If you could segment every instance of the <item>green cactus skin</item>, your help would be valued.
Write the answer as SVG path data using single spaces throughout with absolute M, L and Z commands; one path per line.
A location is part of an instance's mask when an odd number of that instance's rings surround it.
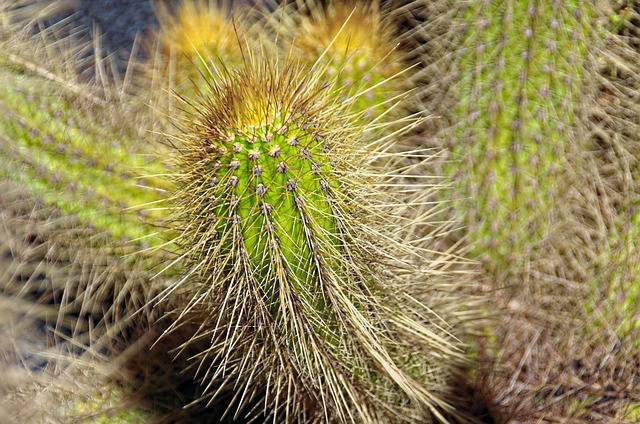
M 337 242 L 333 240 L 336 231 L 331 206 L 332 191 L 336 189 L 322 145 L 312 137 L 316 130 L 306 122 L 307 130 L 297 127 L 296 122 L 304 121 L 299 117 L 281 117 L 281 110 L 275 120 L 246 134 L 239 132 L 217 145 L 207 140 L 203 148 L 211 148 L 210 163 L 205 165 L 200 172 L 191 174 L 192 180 L 183 183 L 191 186 L 207 180 L 212 188 L 201 194 L 216 199 L 217 205 L 202 220 L 194 220 L 191 224 L 205 230 L 202 236 L 207 236 L 209 231 L 214 231 L 215 243 L 221 245 L 219 255 L 235 255 L 234 248 L 239 240 L 225 235 L 236 233 L 241 239 L 249 262 L 257 279 L 272 280 L 270 265 L 279 259 L 287 263 L 294 279 L 306 285 L 316 272 L 312 258 Z M 184 157 L 186 163 L 207 161 L 207 157 Z M 277 295 L 273 287 L 266 287 L 265 291 L 271 294 L 269 303 L 275 302 Z M 296 287 L 296 290 L 318 291 L 318 287 Z
M 453 119 L 455 130 L 450 139 L 450 158 L 456 164 L 448 169 L 457 182 L 457 194 L 461 199 L 459 216 L 466 225 L 474 247 L 473 255 L 480 258 L 492 275 L 508 275 L 510 268 L 523 268 L 528 258 L 553 222 L 553 210 L 561 200 L 564 175 L 575 116 L 574 109 L 580 94 L 580 80 L 587 40 L 585 24 L 591 12 L 581 2 L 527 1 L 467 2 L 461 13 L 466 23 L 464 41 L 460 48 L 460 56 L 455 65 L 460 80 L 454 87 L 458 100 Z
M 447 410 L 446 368 L 463 359 L 449 336 L 430 321 L 435 316 L 396 286 L 405 278 L 425 279 L 405 259 L 422 251 L 396 240 L 401 231 L 391 212 L 394 195 L 384 191 L 394 186 L 391 171 L 380 164 L 387 160 L 384 141 L 363 139 L 362 131 L 348 122 L 350 104 L 337 103 L 333 93 L 320 90 L 323 75 L 302 77 L 305 68 L 252 60 L 236 72 L 224 72 L 211 80 L 205 96 L 192 103 L 195 113 L 180 124 L 186 134 L 178 138 L 173 177 L 176 188 L 174 213 L 182 234 L 173 242 L 181 247 L 188 272 L 183 280 L 168 288 L 166 293 L 183 293 L 188 300 L 176 322 L 197 322 L 201 327 L 193 340 L 208 339 L 212 344 L 198 356 L 202 379 L 213 397 L 231 388 L 242 395 L 229 405 L 230 414 L 239 413 L 245 403 L 264 405 L 260 412 L 279 422 L 302 420 L 313 422 L 411 422 L 432 416 L 444 420 L 441 410 Z M 396 186 L 400 190 L 412 190 L 407 184 Z

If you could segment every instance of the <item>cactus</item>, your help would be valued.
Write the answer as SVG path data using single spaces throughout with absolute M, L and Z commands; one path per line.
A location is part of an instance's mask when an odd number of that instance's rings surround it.
M 637 313 L 633 275 L 637 259 L 634 224 L 637 194 L 633 176 L 637 173 L 637 31 L 634 39 L 631 22 L 638 20 L 631 4 L 623 11 L 632 21 L 621 22 L 619 13 L 614 21 L 629 32 L 623 37 L 614 34 L 602 23 L 610 19 L 612 5 L 607 2 L 452 2 L 426 2 L 416 17 L 427 22 L 416 33 L 424 37 L 415 50 L 423 54 L 430 79 L 422 91 L 427 107 L 446 118 L 432 124 L 424 142 L 450 143 L 449 163 L 442 164 L 458 181 L 457 217 L 469 225 L 462 235 L 473 240 L 472 255 L 483 260 L 482 271 L 489 287 L 506 287 L 491 294 L 495 304 L 488 313 L 498 317 L 487 331 L 496 345 L 487 352 L 499 363 L 479 380 L 476 387 L 496 406 L 496 419 L 559 421 L 609 417 L 623 421 L 624 411 L 635 407 L 625 396 L 638 396 L 634 387 L 623 394 L 607 392 L 597 387 L 631 387 L 637 352 L 632 341 L 637 333 L 632 318 Z M 535 108 L 544 112 L 539 120 Z M 544 137 L 536 143 L 536 133 Z
M 88 375 L 70 370 L 74 364 L 114 371 L 104 364 L 104 355 L 117 355 L 136 333 L 143 332 L 155 318 L 148 306 L 155 293 L 150 280 L 159 264 L 167 262 L 168 254 L 157 249 L 166 241 L 160 235 L 164 230 L 161 216 L 163 184 L 158 176 L 165 171 L 158 159 L 159 144 L 152 150 L 140 135 L 150 136 L 139 124 L 152 115 L 150 110 L 137 107 L 136 100 L 117 92 L 114 87 L 84 81 L 68 70 L 81 66 L 79 61 L 64 62 L 61 66 L 46 66 L 48 57 L 67 58 L 69 52 L 63 42 L 54 44 L 45 40 L 58 34 L 59 28 L 53 27 L 35 35 L 16 24 L 0 25 L 0 79 L 2 83 L 0 90 L 0 174 L 2 225 L 8 230 L 6 243 L 11 246 L 12 263 L 0 276 L 0 292 L 14 301 L 31 305 L 27 318 L 40 309 L 28 331 L 13 334 L 21 363 L 31 368 L 32 378 L 21 381 L 18 389 L 30 400 L 22 406 L 20 396 L 11 400 L 16 405 L 11 412 L 18 422 L 46 419 L 68 422 L 81 412 L 71 407 L 54 408 L 42 398 L 52 391 L 61 394 L 56 404 L 77 403 L 83 393 L 69 389 L 77 382 L 87 382 Z M 21 346 L 35 338 L 35 343 Z
M 563 183 L 566 179 L 567 156 L 574 138 L 575 106 L 578 102 L 581 74 L 588 38 L 585 23 L 590 17 L 589 9 L 576 2 L 473 2 L 467 4 L 462 12 L 466 25 L 466 35 L 454 68 L 459 74 L 459 82 L 452 88 L 459 98 L 453 119 L 449 158 L 455 165 L 448 168 L 458 184 L 457 193 L 463 206 L 458 215 L 467 226 L 474 252 L 491 274 L 505 278 L 515 269 L 523 269 L 548 230 L 554 225 L 554 207 L 562 198 Z
M 145 416 L 124 399 L 138 390 L 141 397 L 159 394 L 155 374 L 191 376 L 182 359 L 157 363 L 141 354 L 133 343 L 161 315 L 160 333 L 172 319 L 176 319 L 156 345 L 166 349 L 160 359 L 176 352 L 199 359 L 197 373 L 206 390 L 194 398 L 215 407 L 228 402 L 230 418 L 249 408 L 251 417 L 263 415 L 280 421 L 405 422 L 465 414 L 453 411 L 454 395 L 447 386 L 458 365 L 465 363 L 461 346 L 441 319 L 404 288 L 424 282 L 420 291 L 449 300 L 439 277 L 451 257 L 441 256 L 437 265 L 423 262 L 430 255 L 416 229 L 425 225 L 405 212 L 429 214 L 420 194 L 429 183 L 409 185 L 406 180 L 428 181 L 410 162 L 423 157 L 420 151 L 404 154 L 387 153 L 399 131 L 374 139 L 374 130 L 349 123 L 357 94 L 341 105 L 336 87 L 321 88 L 324 75 L 304 77 L 302 67 L 278 65 L 249 57 L 241 71 L 224 70 L 218 75 L 206 75 L 199 98 L 191 102 L 197 114 L 184 117 L 185 136 L 173 136 L 169 171 L 157 160 L 166 150 L 158 143 L 138 143 L 144 119 L 132 113 L 127 102 L 137 102 L 122 92 L 114 104 L 95 94 L 91 85 L 56 77 L 11 54 L 3 56 L 0 74 L 7 83 L 0 99 L 11 115 L 0 121 L 2 148 L 12 158 L 2 163 L 2 176 L 43 202 L 43 214 L 55 210 L 70 225 L 46 236 L 57 247 L 63 276 L 51 285 L 63 293 L 59 326 L 66 315 L 79 314 L 70 342 L 86 348 L 79 361 L 75 352 L 59 352 L 59 363 L 95 365 L 102 372 L 102 354 L 118 365 L 141 368 L 138 382 L 107 380 L 124 369 L 107 369 L 104 396 L 77 393 L 92 373 L 65 367 L 64 390 L 57 390 L 65 404 L 61 420 L 103 415 L 117 417 Z M 171 186 L 162 181 L 167 173 L 176 187 L 172 217 L 168 217 L 163 195 Z M 13 203 L 25 214 L 30 200 Z M 184 270 L 184 278 L 175 282 L 176 269 Z M 155 298 L 157 287 L 168 288 Z M 136 359 L 128 361 L 128 346 Z M 133 206 L 145 208 L 145 217 Z M 151 284 L 148 278 L 162 270 Z M 141 177 L 151 186 L 142 188 Z
M 637 335 L 640 330 L 640 320 L 638 316 L 638 300 L 640 288 L 640 283 L 637 278 L 637 270 L 640 263 L 640 258 L 638 250 L 638 214 L 628 218 L 629 222 L 624 222 L 624 216 L 620 221 L 617 228 L 613 229 L 609 242 L 600 258 L 599 270 L 594 278 L 592 295 L 585 307 L 592 317 L 592 332 L 596 334 L 600 333 L 606 338 L 614 334 L 632 350 L 637 350 L 640 346 Z
M 172 55 L 181 65 L 180 66 L 193 68 L 192 66 L 198 58 L 214 59 L 236 50 L 238 43 L 236 32 L 242 33 L 242 28 L 234 30 L 234 23 L 229 15 L 231 7 L 229 1 L 182 0 L 173 11 L 167 4 L 158 4 L 157 15 L 161 29 L 156 35 L 160 44 L 159 48 L 164 58 L 168 61 Z
M 8 69 L 5 63 L 2 70 L 2 91 L 0 95 L 6 112 L 0 129 L 3 139 L 1 150 L 13 160 L 2 162 L 2 175 L 19 181 L 43 197 L 48 204 L 57 204 L 64 212 L 77 215 L 80 220 L 111 232 L 113 236 L 133 240 L 142 240 L 155 246 L 162 242 L 150 235 L 155 231 L 144 224 L 144 219 L 151 219 L 159 214 L 152 212 L 148 218 L 142 217 L 142 212 L 131 210 L 136 206 L 155 203 L 159 200 L 158 191 L 162 186 L 157 178 L 142 179 L 142 169 L 152 167 L 153 155 L 144 156 L 144 150 L 135 147 L 130 136 L 115 128 L 98 124 L 97 117 L 88 117 L 77 110 L 73 102 L 48 94 L 56 91 L 43 81 Z M 155 191 L 142 185 L 158 183 Z
M 181 0 L 174 8 L 165 3 L 159 3 L 156 13 L 161 27 L 146 38 L 145 43 L 150 51 L 150 58 L 143 66 L 143 72 L 150 74 L 150 78 L 160 89 L 154 88 L 151 92 L 160 98 L 155 101 L 163 108 L 174 99 L 162 92 L 167 89 L 187 98 L 192 98 L 204 80 L 204 75 L 211 74 L 210 67 L 220 62 L 230 69 L 243 63 L 243 51 L 249 48 L 251 24 L 248 18 L 249 8 L 234 7 L 228 0 Z
M 639 66 L 640 54 L 637 49 L 640 11 L 637 4 L 618 10 L 611 8 L 605 14 L 608 18 L 601 31 L 603 35 L 598 52 L 599 65 L 592 73 L 592 77 L 601 88 L 597 93 L 587 126 L 589 130 L 589 138 L 596 163 L 596 174 L 601 184 L 603 209 L 606 214 L 607 233 L 598 259 L 596 276 L 594 280 L 592 297 L 588 303 L 590 316 L 594 317 L 596 329 L 610 328 L 620 338 L 628 341 L 633 350 L 637 350 L 636 334 L 639 328 L 637 314 L 637 300 L 640 287 L 635 271 L 638 266 L 638 225 L 640 218 L 638 213 L 640 156 L 638 148 L 638 135 L 640 112 L 640 105 L 636 99 L 640 87 Z
M 151 110 L 107 81 L 106 60 L 98 59 L 92 64 L 95 81 L 85 81 L 75 73 L 88 64 L 75 58 L 87 44 L 78 41 L 79 46 L 71 50 L 65 42 L 72 43 L 68 39 L 53 43 L 48 39 L 55 39 L 67 29 L 56 26 L 45 29 L 37 35 L 30 34 L 30 27 L 20 28 L 21 24 L 8 24 L 0 29 L 0 41 L 4 49 L 0 55 L 0 100 L 3 110 L 0 120 L 0 149 L 5 160 L 0 163 L 1 175 L 29 189 L 34 196 L 40 196 L 46 205 L 56 205 L 63 213 L 77 216 L 82 223 L 111 233 L 112 237 L 133 240 L 156 246 L 163 242 L 149 223 L 164 225 L 160 214 L 163 184 L 159 177 L 165 170 L 160 162 L 161 146 L 151 144 L 152 135 L 143 127 L 156 118 Z M 57 2 L 44 2 L 42 7 L 57 9 Z M 60 58 L 64 63 L 46 66 L 53 58 Z M 0 12 L 12 16 L 6 5 L 1 5 Z M 41 2 L 32 2 L 37 11 Z M 142 211 L 142 205 L 154 205 Z
M 340 86 L 349 87 L 342 94 L 345 99 L 358 93 L 358 98 L 354 104 L 354 111 L 366 113 L 368 121 L 387 115 L 383 120 L 391 121 L 400 115 L 391 110 L 398 106 L 398 100 L 410 90 L 407 82 L 411 73 L 396 42 L 396 28 L 387 16 L 388 8 L 383 8 L 378 1 L 368 2 L 353 0 L 344 2 L 330 1 L 324 5 L 314 0 L 299 0 L 274 11 L 268 15 L 269 30 L 278 42 L 280 51 L 302 57 L 309 68 L 318 70 L 324 74 L 326 79 Z
M 403 278 L 420 279 L 426 278 L 411 262 L 419 261 L 421 251 L 398 240 L 399 223 L 408 219 L 392 215 L 394 196 L 388 190 L 391 185 L 411 192 L 425 187 L 402 184 L 389 166 L 399 162 L 396 155 L 384 153 L 388 139 L 363 139 L 363 131 L 348 124 L 349 104 L 339 103 L 331 88 L 320 90 L 322 76 L 303 76 L 305 69 L 251 58 L 245 67 L 235 72 L 223 72 L 208 81 L 208 90 L 181 125 L 185 135 L 178 137 L 173 179 L 176 187 L 174 214 L 181 230 L 174 243 L 182 247 L 181 255 L 189 271 L 183 280 L 167 289 L 167 293 L 184 293 L 189 301 L 179 313 L 185 323 L 195 319 L 202 326 L 193 340 L 207 338 L 212 345 L 198 356 L 200 373 L 212 396 L 231 388 L 243 394 L 229 406 L 230 414 L 239 413 L 245 404 L 265 405 L 259 410 L 276 421 L 310 420 L 347 422 L 414 421 L 427 412 L 443 420 L 443 410 L 450 410 L 444 385 L 448 370 L 463 357 L 434 315 L 405 293 L 397 290 Z

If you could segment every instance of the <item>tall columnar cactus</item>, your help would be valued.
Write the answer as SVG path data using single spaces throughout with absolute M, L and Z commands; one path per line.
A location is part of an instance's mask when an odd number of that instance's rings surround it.
M 67 48 L 45 41 L 46 37 L 58 35 L 56 26 L 36 35 L 18 26 L 4 23 L 0 28 L 0 111 L 0 207 L 12 261 L 0 274 L 0 294 L 15 297 L 14 302 L 33 303 L 33 309 L 46 308 L 30 329 L 11 342 L 20 348 L 25 338 L 32 343 L 19 354 L 27 358 L 23 365 L 33 367 L 33 386 L 18 388 L 26 393 L 56 392 L 63 394 L 55 405 L 73 403 L 88 393 L 74 393 L 67 377 L 74 365 L 103 367 L 101 355 L 113 355 L 123 349 L 128 335 L 139 334 L 152 319 L 147 307 L 154 294 L 150 281 L 157 266 L 167 260 L 168 255 L 156 249 L 147 256 L 149 246 L 157 248 L 166 241 L 158 235 L 167 229 L 162 217 L 162 192 L 169 186 L 157 177 L 165 171 L 158 159 L 161 146 L 150 149 L 149 132 L 139 123 L 152 121 L 150 109 L 135 106 L 139 101 L 117 92 L 114 87 L 84 81 L 68 70 L 80 65 L 77 61 L 48 64 L 47 58 L 67 58 Z M 24 407 L 14 409 L 20 423 L 46 418 L 63 422 L 78 418 L 81 411 L 32 401 Z M 46 387 L 40 379 L 56 382 Z M 45 373 L 54 369 L 56 379 Z M 140 327 L 132 327 L 132 315 Z M 95 408 L 91 413 L 98 415 L 102 412 Z
M 210 346 L 199 355 L 201 375 L 212 397 L 232 389 L 239 394 L 229 406 L 230 414 L 238 414 L 249 404 L 276 421 L 349 422 L 412 422 L 432 416 L 442 418 L 443 411 L 451 409 L 445 381 L 462 357 L 444 324 L 400 287 L 406 284 L 432 284 L 419 257 L 425 252 L 402 241 L 402 224 L 411 225 L 406 217 L 394 216 L 394 207 L 402 209 L 392 191 L 424 191 L 424 185 L 411 186 L 400 182 L 401 172 L 390 168 L 399 158 L 385 152 L 390 140 L 363 137 L 363 130 L 348 123 L 350 105 L 336 101 L 335 86 L 322 89 L 322 75 L 308 76 L 306 68 L 250 58 L 245 68 L 234 72 L 224 72 L 208 81 L 208 90 L 193 104 L 193 113 L 181 124 L 185 135 L 177 138 L 173 179 L 176 187 L 174 214 L 181 230 L 176 242 L 189 272 L 178 284 L 167 288 L 167 293 L 184 293 L 188 300 L 176 324 L 195 320 L 201 327 L 193 339 L 210 339 Z
M 455 180 L 458 203 L 457 215 L 467 226 L 475 257 L 480 258 L 489 272 L 501 278 L 509 275 L 516 268 L 524 269 L 540 243 L 554 225 L 554 212 L 562 202 L 567 179 L 568 155 L 575 140 L 574 127 L 576 107 L 579 103 L 581 77 L 588 40 L 588 29 L 585 24 L 590 18 L 591 10 L 580 2 L 527 1 L 467 2 L 459 10 L 463 34 L 453 69 L 458 78 L 451 89 L 458 102 L 450 115 L 453 130 L 447 135 L 451 164 L 447 169 Z
M 451 163 L 444 166 L 458 180 L 458 217 L 469 226 L 465 232 L 475 243 L 474 256 L 483 259 L 486 281 L 495 286 L 508 288 L 491 293 L 499 306 L 503 301 L 509 308 L 491 329 L 499 346 L 502 373 L 491 370 L 488 381 L 478 383 L 480 392 L 491 386 L 489 396 L 496 400 L 496 414 L 512 420 L 575 420 L 606 416 L 630 423 L 624 415 L 637 389 L 607 394 L 601 387 L 631 387 L 638 349 L 634 346 L 637 284 L 633 277 L 638 259 L 635 233 L 637 154 L 638 91 L 637 6 L 629 4 L 613 16 L 613 2 L 496 1 L 452 2 L 428 2 L 416 16 L 427 22 L 416 33 L 423 37 L 416 51 L 423 51 L 430 81 L 423 91 L 428 106 L 446 118 L 433 124 L 430 141 L 451 141 Z M 613 33 L 607 20 L 626 26 L 624 37 Z

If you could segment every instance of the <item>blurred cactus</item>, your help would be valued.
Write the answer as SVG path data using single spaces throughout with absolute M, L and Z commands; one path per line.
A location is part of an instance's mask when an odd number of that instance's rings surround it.
M 382 7 L 379 1 L 366 2 L 357 0 L 320 2 L 315 0 L 298 0 L 285 5 L 266 16 L 271 37 L 276 40 L 284 54 L 301 57 L 312 71 L 324 73 L 326 79 L 349 89 L 343 91 L 344 100 L 349 101 L 348 97 L 358 94 L 358 98 L 354 104 L 354 112 L 365 112 L 368 120 L 377 119 L 386 114 L 385 122 L 399 116 L 393 110 L 410 88 L 406 83 L 411 73 L 396 42 L 397 30 L 387 16 L 388 8 Z
M 593 83 L 597 88 L 587 124 L 590 147 L 596 167 L 596 175 L 600 184 L 601 208 L 606 219 L 607 236 L 604 241 L 598 261 L 590 309 L 597 323 L 596 327 L 614 333 L 637 351 L 638 317 L 638 296 L 639 284 L 636 271 L 640 264 L 638 252 L 638 229 L 640 225 L 638 207 L 640 196 L 640 155 L 638 134 L 640 129 L 640 103 L 637 98 L 640 87 L 640 5 L 634 3 L 630 5 L 604 8 L 603 15 L 609 17 L 608 22 L 603 18 L 601 44 L 598 48 L 597 66 L 592 73 Z
M 413 13 L 415 55 L 423 59 L 425 84 L 420 92 L 426 107 L 445 118 L 427 123 L 423 142 L 448 146 L 451 153 L 442 167 L 457 181 L 452 209 L 467 227 L 460 235 L 471 243 L 471 256 L 482 260 L 482 274 L 489 288 L 504 288 L 489 295 L 496 300 L 489 313 L 497 317 L 488 331 L 496 345 L 488 354 L 500 363 L 477 382 L 477 390 L 492 400 L 498 420 L 574 420 L 608 416 L 624 421 L 622 410 L 634 405 L 618 393 L 607 393 L 597 387 L 630 387 L 637 352 L 633 346 L 634 331 L 630 326 L 636 311 L 632 270 L 637 262 L 634 243 L 637 190 L 632 182 L 637 171 L 638 71 L 637 33 L 632 37 L 638 12 L 629 4 L 621 15 L 609 2 L 459 2 L 426 2 Z M 615 30 L 608 24 L 613 13 L 630 19 L 615 19 Z
M 158 176 L 165 170 L 158 161 L 160 145 L 150 148 L 150 133 L 139 123 L 151 120 L 154 113 L 114 85 L 106 83 L 105 63 L 97 59 L 92 69 L 95 80 L 86 81 L 75 72 L 87 64 L 74 55 L 87 46 L 81 42 L 71 50 L 69 38 L 54 44 L 51 40 L 66 30 L 58 26 L 32 31 L 31 27 L 4 18 L 0 27 L 0 78 L 2 82 L 0 90 L 0 208 L 7 239 L 2 241 L 9 250 L 10 265 L 0 274 L 0 292 L 18 304 L 31 304 L 32 308 L 25 314 L 26 330 L 12 332 L 16 355 L 2 358 L 10 363 L 19 361 L 32 372 L 16 386 L 21 396 L 11 397 L 12 415 L 19 422 L 70 422 L 85 413 L 71 406 L 90 394 L 88 387 L 89 369 L 100 369 L 105 373 L 104 384 L 108 385 L 114 370 L 105 364 L 105 359 L 119 354 L 130 341 L 149 331 L 149 325 L 162 314 L 147 308 L 155 294 L 151 280 L 158 266 L 171 255 L 158 249 L 166 240 L 160 236 L 166 226 L 161 217 L 163 184 Z M 14 16 L 1 3 L 1 12 Z M 49 400 L 48 393 L 56 393 L 59 398 Z M 128 393 L 129 386 L 122 386 L 121 393 Z M 87 415 L 101 415 L 97 408 Z M 84 364 L 85 375 L 76 368 Z M 102 406 L 106 409 L 114 405 L 105 402 Z
M 148 75 L 154 87 L 151 92 L 159 109 L 170 115 L 176 112 L 166 106 L 176 103 L 172 97 L 174 93 L 189 99 L 193 97 L 198 89 L 213 73 L 212 69 L 221 65 L 231 69 L 242 64 L 244 51 L 250 48 L 252 38 L 258 38 L 258 33 L 251 35 L 250 9 L 233 6 L 233 2 L 228 0 L 183 0 L 171 6 L 167 3 L 157 3 L 156 12 L 160 27 L 145 39 L 150 58 L 142 66 L 142 71 Z
M 574 123 L 588 35 L 589 8 L 573 3 L 523 1 L 519 2 L 469 2 L 460 8 L 464 34 L 453 69 L 458 75 L 458 82 L 451 88 L 458 101 L 452 118 L 452 132 L 447 136 L 452 164 L 447 168 L 457 182 L 456 197 L 460 198 L 458 215 L 467 227 L 476 257 L 481 259 L 488 271 L 501 279 L 516 269 L 526 267 L 537 245 L 554 224 L 554 209 L 562 199 L 562 189 L 566 180 L 567 156 L 575 139 Z
M 152 219 L 158 213 L 133 209 L 142 205 L 157 202 L 160 186 L 145 189 L 144 185 L 160 184 L 158 178 L 141 176 L 141 172 L 149 175 L 161 173 L 162 168 L 152 164 L 155 159 L 149 151 L 145 152 L 145 144 L 134 143 L 137 135 L 127 134 L 124 126 L 117 127 L 112 123 L 100 123 L 99 111 L 84 113 L 77 106 L 85 99 L 71 100 L 59 95 L 60 89 L 45 79 L 26 75 L 16 68 L 10 69 L 5 62 L 2 69 L 2 88 L 0 94 L 5 109 L 0 130 L 3 138 L 0 148 L 11 160 L 2 162 L 2 175 L 20 183 L 42 197 L 47 204 L 55 204 L 66 213 L 76 215 L 82 222 L 108 231 L 115 237 L 157 245 L 162 242 L 150 235 L 156 231 L 143 222 Z
M 231 2 L 222 0 L 182 0 L 173 9 L 166 3 L 159 3 L 157 7 L 157 16 L 161 27 L 155 35 L 159 39 L 160 49 L 164 62 L 177 61 L 182 68 L 194 69 L 193 64 L 199 59 L 216 59 L 220 57 L 227 57 L 230 52 L 235 52 L 238 46 L 237 33 L 242 34 L 242 28 L 234 28 L 235 21 L 230 18 Z

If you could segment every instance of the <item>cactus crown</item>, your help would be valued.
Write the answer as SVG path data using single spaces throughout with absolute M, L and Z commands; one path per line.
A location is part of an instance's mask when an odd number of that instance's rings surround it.
M 233 51 L 237 46 L 236 34 L 233 28 L 233 24 L 228 15 L 229 5 L 203 0 L 191 0 L 189 1 L 181 1 L 174 10 L 164 3 L 158 6 L 157 16 L 161 26 L 160 39 L 161 48 L 167 55 L 172 51 L 193 59 L 208 52 L 226 52 Z
M 268 17 L 267 21 L 276 39 L 281 40 L 280 50 L 293 51 L 305 60 L 307 66 L 324 70 L 325 77 L 340 86 L 348 87 L 348 90 L 342 90 L 341 95 L 346 96 L 361 93 L 360 98 L 354 105 L 354 110 L 366 111 L 366 119 L 378 117 L 392 107 L 398 96 L 407 94 L 403 83 L 405 83 L 408 69 L 404 62 L 404 54 L 397 49 L 396 31 L 390 20 L 384 13 L 378 1 L 369 2 L 357 1 L 338 2 L 331 1 L 324 5 L 312 0 L 302 0 L 289 7 L 285 6 Z
M 332 52 L 341 52 L 345 57 L 355 52 L 359 55 L 367 55 L 369 63 L 378 63 L 384 60 L 389 53 L 394 50 L 394 29 L 383 17 L 377 2 L 348 1 L 346 2 L 331 2 L 328 6 L 324 7 L 309 5 L 309 14 L 300 16 L 300 24 L 295 43 L 303 51 L 322 54 L 328 46 L 332 46 Z

